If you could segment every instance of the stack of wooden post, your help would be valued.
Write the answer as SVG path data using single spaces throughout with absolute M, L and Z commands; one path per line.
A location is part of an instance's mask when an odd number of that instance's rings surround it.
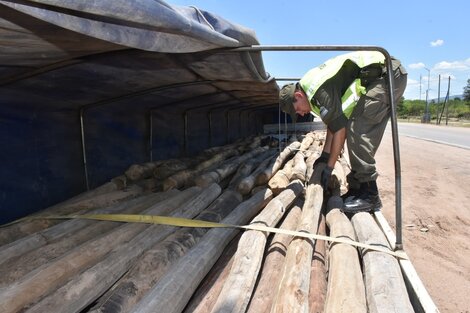
M 230 228 L 185 228 L 168 226 L 73 219 L 66 220 L 44 219 L 27 219 L 0 229 L 0 312 L 287 312 L 412 312 L 397 261 L 387 254 L 371 251 L 360 251 L 347 244 L 334 244 L 281 234 L 272 234 L 251 230 L 243 232 Z M 176 159 L 133 165 L 121 176 L 102 186 L 40 212 L 36 215 L 57 215 L 89 213 L 119 213 L 175 216 L 237 225 L 252 224 L 326 235 L 347 237 L 371 244 L 388 245 L 369 213 L 356 214 L 351 220 L 341 212 L 340 186 L 344 188 L 345 162 L 337 162 L 331 193 L 336 195 L 327 200 L 319 183 L 324 164 L 313 165 L 322 150 L 325 132 L 313 132 L 302 136 L 300 141 L 292 141 L 281 151 L 261 145 L 265 138 L 251 138 L 227 146 L 211 148 L 193 159 Z

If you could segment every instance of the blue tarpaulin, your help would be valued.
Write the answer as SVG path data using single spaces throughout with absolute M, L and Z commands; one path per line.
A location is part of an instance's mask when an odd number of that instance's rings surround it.
M 233 48 L 259 44 L 253 31 L 195 7 L 176 7 L 162 1 L 149 0 L 131 1 L 118 0 L 86 1 L 6 1 L 0 0 L 0 158 L 1 170 L 0 191 L 1 223 L 35 212 L 86 190 L 83 155 L 85 151 L 90 188 L 95 187 L 122 173 L 131 164 L 169 158 L 195 155 L 207 147 L 229 143 L 237 139 L 261 132 L 263 124 L 277 121 L 277 85 L 265 70 L 260 52 L 233 52 Z

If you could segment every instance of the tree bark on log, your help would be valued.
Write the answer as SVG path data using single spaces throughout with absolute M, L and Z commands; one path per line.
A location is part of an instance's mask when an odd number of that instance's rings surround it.
M 241 193 L 243 195 L 248 195 L 255 185 L 258 174 L 262 172 L 266 167 L 272 158 L 273 157 L 268 157 L 262 162 L 261 163 L 255 171 L 248 176 L 241 180 L 237 187 L 237 191 Z
M 396 258 L 388 254 L 381 252 L 361 249 L 361 254 L 363 261 L 363 267 L 368 307 L 369 312 L 373 313 L 384 312 L 414 312 L 406 288 L 399 264 Z M 356 213 L 352 218 L 352 222 L 359 241 L 367 244 L 390 248 L 385 236 L 373 218 L 369 213 L 364 212 Z
M 114 183 L 108 183 L 100 187 L 98 191 L 92 190 L 33 214 L 30 216 L 33 217 L 44 215 L 52 215 L 75 214 L 82 213 L 95 208 L 105 207 L 140 196 L 143 190 L 138 186 L 134 186 L 126 190 L 118 190 L 108 191 Z M 45 220 L 32 220 L 20 221 L 15 224 L 0 228 L 0 245 L 5 245 L 26 236 L 63 222 L 62 220 L 55 220 L 47 219 Z
M 246 153 L 241 156 L 237 157 L 232 160 L 224 162 L 220 167 L 209 172 L 203 174 L 198 177 L 194 180 L 196 185 L 203 188 L 213 183 L 218 183 L 234 173 L 240 165 L 240 164 L 248 159 L 252 158 L 261 153 L 266 151 L 267 148 L 260 147 L 249 151 L 251 152 Z
M 286 188 L 289 184 L 291 180 L 292 174 L 292 169 L 294 161 L 294 159 L 291 159 L 286 163 L 282 169 L 278 170 L 274 176 L 269 180 L 268 184 L 269 188 L 273 191 L 274 195 L 277 195 Z
M 64 285 L 55 291 L 45 297 L 25 312 L 31 313 L 54 312 L 59 312 L 65 304 L 68 312 L 80 312 L 97 298 L 117 281 L 130 267 L 133 263 L 143 252 L 175 231 L 177 227 L 157 225 L 151 225 L 128 242 L 117 247 L 103 259 L 89 268 L 75 276 Z M 221 189 L 216 183 L 201 191 L 201 193 L 181 206 L 170 215 L 176 217 L 192 218 L 203 210 L 219 196 Z
M 256 178 L 256 185 L 263 185 L 267 183 L 275 173 L 279 170 L 289 157 L 296 152 L 296 150 L 300 148 L 300 142 L 294 141 L 281 152 L 278 157 L 269 164 L 264 171 L 259 174 Z
M 41 231 L 22 238 L 9 244 L 0 247 L 0 265 L 14 258 L 58 240 L 67 235 L 72 234 L 81 229 L 94 223 L 94 221 L 86 220 L 68 220 Z M 104 209 L 99 209 L 93 210 L 87 213 L 94 214 L 117 213 L 127 206 L 125 205 L 117 205 Z
M 163 183 L 163 190 L 177 189 L 187 185 L 191 178 L 195 177 L 208 168 L 215 165 L 219 164 L 224 160 L 228 158 L 239 154 L 238 149 L 227 149 L 222 151 L 208 160 L 202 162 L 193 169 L 184 170 L 177 173 L 167 178 Z
M 116 222 L 82 220 L 76 220 L 70 220 L 70 222 L 75 222 L 79 225 L 84 226 L 79 231 L 68 233 L 58 240 L 51 242 L 48 241 L 45 246 L 38 247 L 27 253 L 5 261 L 0 268 L 0 287 L 12 283 L 28 273 L 60 256 L 87 241 L 97 237 L 123 224 Z M 146 196 L 131 200 L 121 204 L 119 206 L 114 213 L 120 213 L 133 214 L 138 213 L 161 201 L 165 200 L 175 195 L 180 191 L 163 193 Z M 58 225 L 71 225 L 66 222 Z M 85 221 L 88 223 L 81 224 Z
M 273 148 L 269 150 L 262 153 L 256 157 L 248 160 L 243 164 L 239 167 L 237 171 L 230 181 L 227 188 L 236 190 L 237 187 L 244 178 L 249 176 L 253 171 L 257 167 L 265 160 L 269 158 L 273 157 L 276 152 Z
M 210 271 L 205 277 L 191 298 L 183 313 L 206 313 L 210 311 L 214 305 L 216 300 L 222 289 L 224 283 L 230 271 L 241 234 L 239 234 L 231 241 Z
M 307 166 L 305 160 L 305 156 L 304 152 L 300 151 L 294 156 L 293 161 L 292 171 L 291 178 L 292 180 L 297 179 L 302 180 L 300 181 L 305 182 L 306 178 L 306 174 Z
M 247 230 L 241 237 L 232 267 L 230 273 L 218 298 L 211 312 L 223 313 L 228 312 L 245 312 L 253 290 L 263 258 L 268 233 L 252 230 Z M 263 226 L 274 227 L 278 223 L 300 193 L 303 189 L 303 184 L 297 180 L 291 183 L 286 190 L 281 193 L 269 203 L 266 207 L 250 224 L 262 224 Z
M 279 274 L 284 266 L 284 262 L 287 248 L 292 239 L 292 235 L 280 234 L 275 234 L 268 246 L 265 255 L 265 260 L 254 291 L 247 309 L 247 313 L 266 313 L 270 311 L 276 290 L 272 287 L 278 285 L 280 279 Z M 300 219 L 303 203 L 298 197 L 295 203 L 280 226 L 281 229 L 294 230 L 297 228 Z
M 327 296 L 325 306 L 325 313 L 352 313 L 367 312 L 367 305 L 365 293 L 365 288 L 357 250 L 354 246 L 341 243 L 332 243 L 329 248 L 329 272 Z M 329 202 L 330 211 L 327 214 L 326 220 L 329 228 L 331 237 L 340 238 L 345 238 L 356 241 L 356 236 L 352 224 L 345 214 L 340 211 L 342 204 L 341 198 L 335 196 L 336 200 L 332 197 Z
M 152 313 L 157 311 L 168 313 L 181 312 L 188 302 L 198 285 L 204 277 L 210 270 L 219 257 L 226 246 L 235 236 L 239 231 L 235 229 L 230 229 L 216 228 L 209 231 L 194 248 L 190 250 L 188 254 L 178 260 L 171 269 L 133 309 L 131 312 L 147 313 Z M 239 205 L 232 211 L 228 217 L 223 220 L 223 223 L 239 225 L 247 223 L 272 197 L 272 193 L 269 189 L 265 189 Z
M 312 313 L 324 313 L 324 308 L 327 290 L 327 259 L 326 242 L 323 240 L 316 240 L 315 243 L 311 267 L 309 295 L 309 311 Z M 325 215 L 322 211 L 320 215 L 320 219 L 317 233 L 320 235 L 326 235 L 326 230 Z
M 128 312 L 145 294 L 168 270 L 175 261 L 182 256 L 199 241 L 208 229 L 204 228 L 182 228 L 177 231 L 144 253 L 123 278 L 119 280 L 115 286 L 106 294 L 102 297 L 104 300 L 94 307 L 93 312 L 107 312 L 111 313 Z M 209 207 L 196 217 L 196 219 L 217 222 L 223 219 L 234 208 L 241 202 L 241 195 L 233 191 L 226 191 L 212 203 Z
M 20 280 L 9 286 L 0 288 L 0 310 L 2 313 L 17 312 L 29 304 L 38 300 L 44 295 L 65 283 L 68 279 L 88 266 L 94 263 L 123 242 L 129 241 L 148 227 L 146 224 L 126 224 L 94 240 L 87 242 L 64 255 L 58 259 L 39 268 L 25 276 Z M 146 214 L 166 214 L 177 208 L 190 199 L 196 196 L 200 191 L 199 187 L 194 187 L 181 192 L 176 196 L 168 199 L 157 204 L 146 210 Z
M 309 312 L 309 294 L 311 265 L 313 252 L 315 241 L 311 239 L 301 238 L 294 238 L 290 244 L 287 251 L 286 258 L 276 296 L 273 302 L 271 312 L 283 312 L 287 313 L 300 312 Z M 307 187 L 306 198 L 302 211 L 301 221 L 296 231 L 312 233 L 316 234 L 322 207 L 323 199 L 323 188 L 319 185 L 322 170 L 326 164 L 318 164 L 315 169 L 311 181 L 312 183 Z

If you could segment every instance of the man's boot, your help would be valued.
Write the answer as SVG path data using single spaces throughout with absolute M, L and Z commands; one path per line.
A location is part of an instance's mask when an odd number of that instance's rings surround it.
M 351 188 L 351 186 L 346 193 L 341 196 L 341 197 L 343 200 L 344 201 L 352 200 L 352 198 L 354 198 L 360 195 L 360 189 Z
M 348 198 L 344 203 L 343 208 L 343 212 L 348 213 L 353 213 L 366 211 L 369 212 L 377 211 L 381 209 L 382 205 L 378 192 L 376 181 L 368 181 L 370 182 L 361 183 L 359 196 L 352 198 Z

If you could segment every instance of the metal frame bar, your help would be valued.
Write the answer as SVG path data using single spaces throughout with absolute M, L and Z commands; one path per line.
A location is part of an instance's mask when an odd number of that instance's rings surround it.
M 396 111 L 396 107 L 394 99 L 394 85 L 392 71 L 391 57 L 387 50 L 378 46 L 343 45 L 253 45 L 255 46 L 242 47 L 228 50 L 233 51 L 246 51 L 250 52 L 273 51 L 377 51 L 381 53 L 385 56 L 385 63 L 388 75 L 387 76 L 388 80 L 387 81 L 389 89 L 389 97 L 391 112 L 391 121 L 393 148 L 394 155 L 395 177 L 395 198 L 396 208 L 395 212 L 396 224 L 396 239 L 395 250 L 403 250 L 402 233 L 402 219 L 401 196 L 401 169 L 399 145 Z

